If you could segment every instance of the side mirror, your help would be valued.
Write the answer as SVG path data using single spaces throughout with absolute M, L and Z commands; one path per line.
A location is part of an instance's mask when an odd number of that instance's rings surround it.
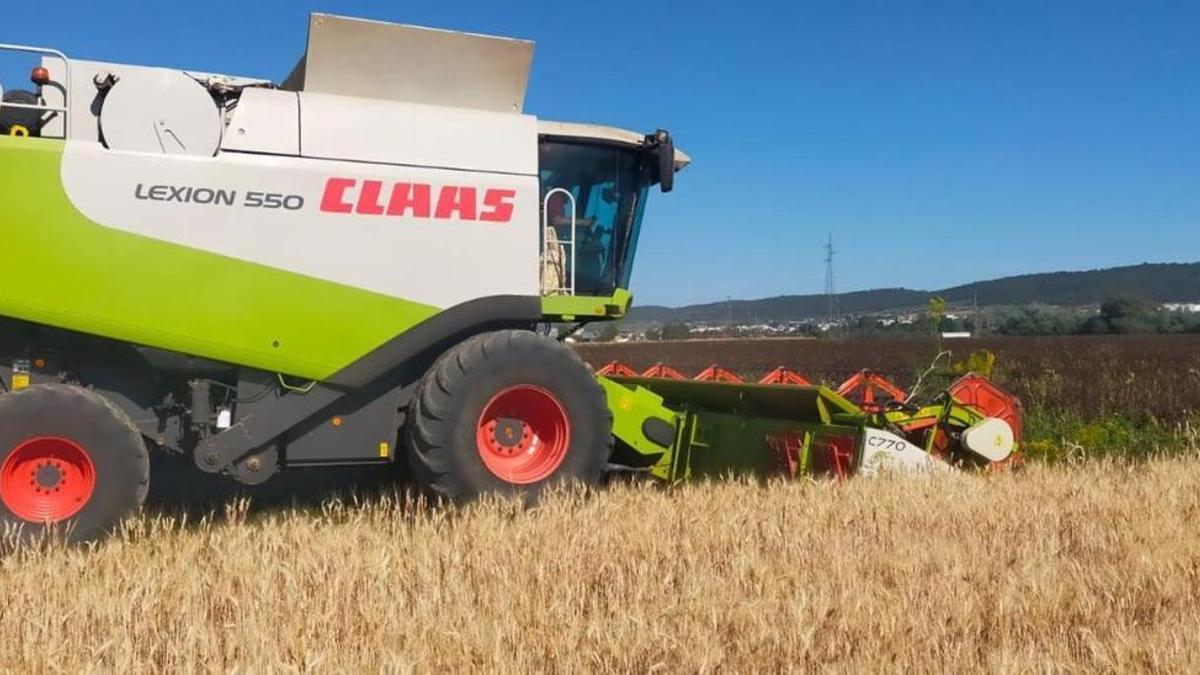
M 658 177 L 662 192 L 667 193 L 673 189 L 675 166 L 675 154 L 673 141 L 669 133 L 665 130 L 660 129 L 653 134 L 647 135 L 645 143 L 648 148 L 654 150 L 657 160 Z
M 662 185 L 662 191 L 669 192 L 674 188 L 674 142 L 667 136 L 667 142 L 659 145 L 659 184 Z
M 675 170 L 675 154 L 673 141 L 668 133 L 660 130 L 657 151 L 659 179 L 662 192 L 667 193 L 673 190 Z

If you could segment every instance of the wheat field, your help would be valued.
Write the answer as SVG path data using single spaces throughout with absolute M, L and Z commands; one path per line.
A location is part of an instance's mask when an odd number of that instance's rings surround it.
M 106 543 L 90 548 L 9 548 L 0 559 L 0 671 L 246 671 L 759 671 L 763 670 L 1076 672 L 1200 670 L 1200 464 L 1179 458 L 1137 464 L 1085 463 L 1075 466 L 1034 466 L 1013 474 L 827 483 L 707 483 L 672 489 L 640 484 L 553 494 L 531 509 L 512 502 L 488 501 L 457 509 L 429 509 L 394 493 L 330 502 L 321 507 L 255 510 L 242 501 L 204 519 L 147 511 Z

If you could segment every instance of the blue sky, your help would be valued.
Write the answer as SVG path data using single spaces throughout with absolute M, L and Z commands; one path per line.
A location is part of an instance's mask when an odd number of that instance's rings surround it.
M 666 126 L 696 162 L 679 177 L 675 192 L 652 199 L 632 281 L 638 303 L 681 303 L 822 291 L 822 245 L 829 232 L 836 238 L 838 287 L 845 291 L 885 286 L 932 288 L 1020 273 L 1200 258 L 1200 2 L 852 2 L 613 2 L 597 3 L 312 1 L 262 2 L 214 0 L 205 3 L 57 2 L 52 11 L 10 12 L 0 27 L 0 40 L 55 46 L 76 57 L 182 67 L 282 79 L 303 49 L 309 10 L 534 39 L 538 43 L 526 110 L 546 118 L 602 123 L 647 131 Z

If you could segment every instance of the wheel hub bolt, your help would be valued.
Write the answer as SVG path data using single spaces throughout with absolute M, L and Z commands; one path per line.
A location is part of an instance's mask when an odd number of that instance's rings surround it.
M 62 471 L 58 465 L 53 463 L 48 462 L 40 465 L 37 469 L 35 474 L 35 478 L 37 485 L 40 489 L 48 490 L 58 488 L 63 478 Z

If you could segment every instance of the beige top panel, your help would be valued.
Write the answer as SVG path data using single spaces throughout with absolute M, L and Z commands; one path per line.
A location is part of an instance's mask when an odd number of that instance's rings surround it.
M 533 42 L 320 14 L 312 14 L 310 20 L 307 52 L 282 86 L 290 90 L 517 113 L 522 111 L 533 54 Z

